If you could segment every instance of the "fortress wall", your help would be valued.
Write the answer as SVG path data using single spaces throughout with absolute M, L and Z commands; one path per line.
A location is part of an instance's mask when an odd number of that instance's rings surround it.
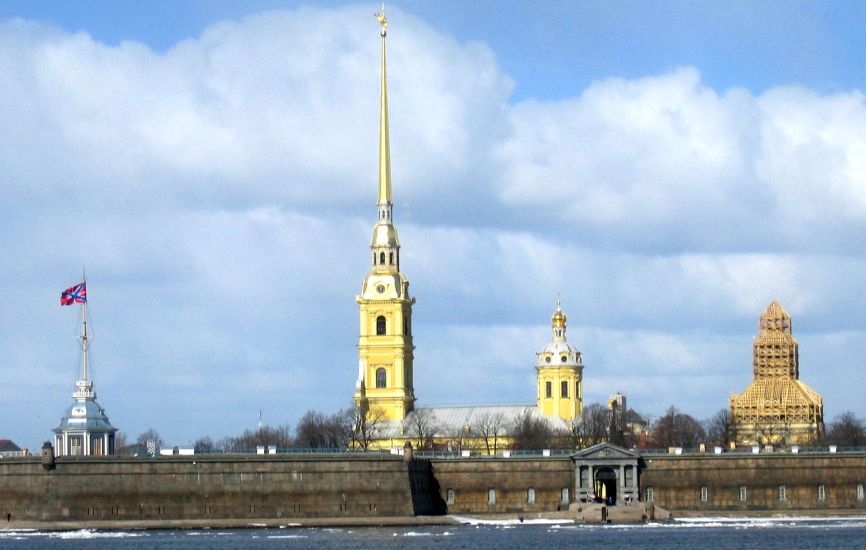
M 655 503 L 669 510 L 701 510 L 714 511 L 737 510 L 832 510 L 855 509 L 866 511 L 866 502 L 857 499 L 857 485 L 866 483 L 866 454 L 845 454 L 795 455 L 782 453 L 755 455 L 716 455 L 694 456 L 644 455 L 640 475 L 641 499 L 645 500 L 648 488 L 652 488 Z M 701 486 L 707 487 L 707 502 L 700 502 Z M 740 487 L 746 487 L 746 501 L 740 501 Z M 824 485 L 825 500 L 819 500 L 819 485 Z M 779 499 L 782 484 L 785 488 L 785 500 Z
M 554 511 L 568 508 L 561 503 L 562 488 L 567 488 L 570 501 L 574 499 L 575 472 L 572 460 L 568 457 L 541 458 L 535 457 L 530 459 L 493 457 L 433 459 L 433 473 L 439 485 L 442 499 L 446 501 L 448 513 L 489 513 Z M 529 487 L 535 490 L 535 504 L 526 501 Z M 488 504 L 489 489 L 495 489 L 495 505 Z M 447 503 L 449 488 L 454 492 L 453 503 Z
M 425 469 L 421 461 L 408 465 L 399 457 L 376 455 L 323 455 L 299 457 L 295 455 L 252 456 L 230 455 L 198 455 L 181 457 L 135 458 L 129 457 L 65 457 L 57 459 L 55 470 L 45 470 L 38 458 L 0 460 L 0 519 L 5 521 L 7 513 L 17 520 L 49 521 L 110 519 L 170 519 L 400 516 L 413 516 L 413 487 L 425 492 L 432 485 L 429 464 Z M 420 493 L 415 500 L 421 511 L 428 503 Z

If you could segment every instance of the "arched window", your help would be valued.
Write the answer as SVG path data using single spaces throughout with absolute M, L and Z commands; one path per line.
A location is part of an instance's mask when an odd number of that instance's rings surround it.
M 385 253 L 383 252 L 380 253 L 380 258 L 379 262 L 380 264 L 384 264 L 385 262 Z
M 564 398 L 568 398 L 568 382 L 566 381 L 562 381 L 561 384 L 561 397 Z
M 384 316 L 378 316 L 376 320 L 376 335 L 386 335 L 386 320 Z
M 547 398 L 551 398 L 552 396 L 552 382 L 546 380 L 545 385 L 545 397 Z
M 376 259 L 377 261 L 376 254 L 374 251 L 373 256 L 373 264 L 375 265 L 377 264 Z
M 393 265 L 394 263 L 394 254 L 395 253 L 391 252 L 389 254 L 389 264 Z
M 376 388 L 385 388 L 387 385 L 387 378 L 386 371 L 383 367 L 376 370 Z
M 531 487 L 527 489 L 527 503 L 530 504 L 535 504 L 535 489 Z

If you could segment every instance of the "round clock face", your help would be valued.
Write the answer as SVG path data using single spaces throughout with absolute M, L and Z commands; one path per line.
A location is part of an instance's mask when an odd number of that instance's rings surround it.
M 382 293 L 385 291 L 385 286 L 381 284 L 380 284 L 376 286 L 376 291 L 381 294 Z
M 85 408 L 81 407 L 76 407 L 72 409 L 71 414 L 74 416 L 83 416 L 87 413 L 86 412 Z

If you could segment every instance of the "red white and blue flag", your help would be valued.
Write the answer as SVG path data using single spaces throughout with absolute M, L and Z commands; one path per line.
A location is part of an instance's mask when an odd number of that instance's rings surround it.
M 86 295 L 86 281 L 69 288 L 62 292 L 60 299 L 60 303 L 62 306 L 71 305 L 78 303 L 86 303 L 87 300 Z

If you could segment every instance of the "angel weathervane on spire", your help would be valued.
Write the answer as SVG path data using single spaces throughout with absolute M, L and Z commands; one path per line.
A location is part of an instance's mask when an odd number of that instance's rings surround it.
M 383 2 L 380 12 L 373 14 L 381 25 L 381 29 L 380 33 L 382 37 L 386 37 L 386 31 L 388 26 L 388 22 L 387 18 L 385 14 L 385 6 Z

